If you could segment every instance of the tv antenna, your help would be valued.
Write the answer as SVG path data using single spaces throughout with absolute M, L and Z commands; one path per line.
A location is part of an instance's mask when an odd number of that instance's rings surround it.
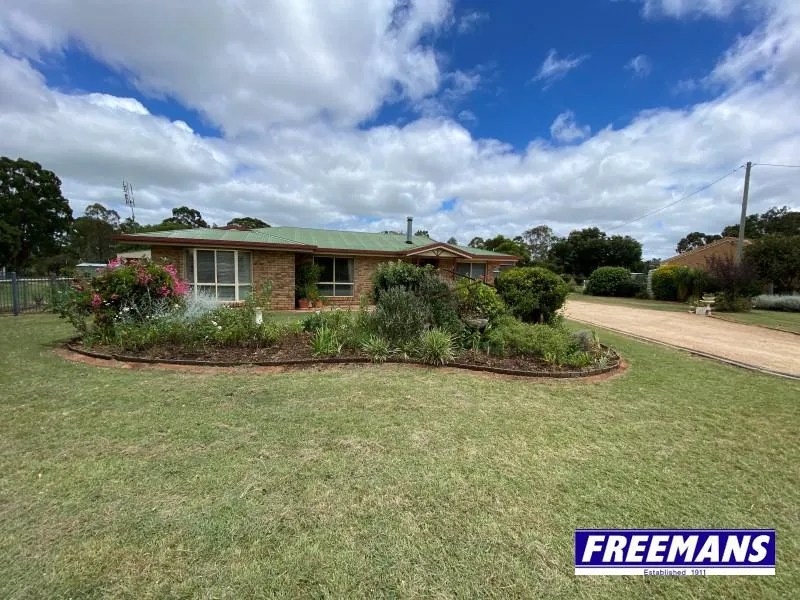
M 135 223 L 135 213 L 134 215 L 135 203 L 133 185 L 125 180 L 123 180 L 123 189 L 125 202 L 126 206 L 129 206 L 131 210 L 131 221 Z

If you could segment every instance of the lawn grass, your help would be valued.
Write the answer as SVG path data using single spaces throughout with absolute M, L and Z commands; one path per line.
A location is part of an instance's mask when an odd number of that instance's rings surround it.
M 732 313 L 714 312 L 715 316 L 723 319 L 746 324 L 758 325 L 780 330 L 800 333 L 800 313 L 783 312 L 779 311 L 754 310 L 746 313 Z
M 745 313 L 731 313 L 714 311 L 714 315 L 725 320 L 746 324 L 759 325 L 779 330 L 800 333 L 800 313 L 794 313 L 778 311 L 755 310 Z M 572 293 L 567 298 L 571 300 L 657 310 L 686 312 L 689 308 L 687 303 L 670 302 L 644 299 L 601 297 Z
M 567 300 L 572 300 L 604 304 L 609 304 L 621 306 L 628 306 L 638 308 L 644 308 L 654 310 L 686 312 L 689 310 L 689 305 L 686 303 L 630 298 L 607 297 L 586 295 L 577 293 L 570 293 Z
M 101 367 L 65 362 L 51 348 L 72 331 L 48 314 L 0 319 L 0 598 L 505 598 L 790 598 L 800 587 L 800 516 L 796 507 L 800 480 L 800 384 L 743 370 L 601 332 L 601 340 L 618 348 L 631 364 L 625 375 L 596 383 L 510 381 L 476 374 L 385 365 L 263 374 L 242 370 L 203 373 Z M 778 529 L 777 576 L 689 578 L 578 577 L 573 576 L 573 530 L 578 527 L 758 527 Z

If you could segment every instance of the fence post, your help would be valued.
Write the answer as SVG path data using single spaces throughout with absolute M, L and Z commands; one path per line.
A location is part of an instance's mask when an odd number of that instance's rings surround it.
M 17 282 L 17 277 L 15 271 L 10 274 L 11 287 L 12 303 L 12 312 L 14 316 L 19 316 L 19 302 Z

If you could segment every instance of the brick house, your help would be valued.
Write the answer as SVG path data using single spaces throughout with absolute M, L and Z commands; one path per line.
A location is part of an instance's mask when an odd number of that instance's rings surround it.
M 723 259 L 734 259 L 736 255 L 736 250 L 738 239 L 734 237 L 725 237 L 716 241 L 672 257 L 661 262 L 662 266 L 672 265 L 675 266 L 683 266 L 700 269 L 706 269 L 706 260 L 712 256 Z M 744 240 L 745 246 L 751 244 L 750 240 Z
M 358 232 L 289 227 L 274 227 L 248 230 L 231 228 L 211 229 L 190 229 L 119 235 L 117 239 L 125 243 L 149 246 L 153 260 L 164 259 L 173 264 L 190 284 L 195 294 L 198 290 L 212 295 L 222 302 L 243 301 L 252 290 L 258 290 L 268 281 L 272 281 L 272 308 L 282 310 L 295 308 L 295 281 L 297 268 L 303 263 L 314 262 L 323 267 L 318 289 L 328 304 L 357 305 L 361 296 L 370 292 L 372 275 L 380 263 L 400 260 L 422 265 L 433 264 L 446 276 L 465 275 L 492 283 L 497 272 L 516 263 L 517 257 L 490 251 L 438 242 L 428 237 L 411 235 L 411 222 L 409 218 L 407 234 Z

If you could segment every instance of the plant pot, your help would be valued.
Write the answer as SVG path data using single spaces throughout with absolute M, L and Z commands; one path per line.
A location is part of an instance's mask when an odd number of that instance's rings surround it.
M 298 307 L 301 309 L 308 309 L 310 304 L 308 299 L 299 299 L 298 302 Z

